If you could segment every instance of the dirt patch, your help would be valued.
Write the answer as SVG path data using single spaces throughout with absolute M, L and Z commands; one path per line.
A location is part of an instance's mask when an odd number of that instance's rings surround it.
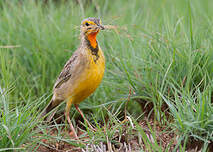
M 81 132 L 86 128 L 82 125 L 83 119 L 80 117 L 75 119 L 75 123 L 76 121 L 78 135 L 84 134 L 84 138 L 80 140 L 83 146 L 79 149 L 78 142 L 74 142 L 70 143 L 60 140 L 60 141 L 55 140 L 58 133 L 57 129 L 52 130 L 47 134 L 52 135 L 53 139 L 46 140 L 42 140 L 42 144 L 36 146 L 38 147 L 37 151 L 42 152 L 58 152 L 62 151 L 73 152 L 78 152 L 82 151 L 84 152 L 95 151 L 99 152 L 112 151 L 139 151 L 143 149 L 146 151 L 156 151 L 156 147 L 163 151 L 180 151 L 179 147 L 177 147 L 179 139 L 178 132 L 164 124 L 161 124 L 155 120 L 153 109 L 153 104 L 151 103 L 146 104 L 145 102 L 141 102 L 141 107 L 144 113 L 144 117 L 142 121 L 138 122 L 138 126 L 132 123 L 130 119 L 125 119 L 126 121 L 121 122 L 120 125 L 122 125 L 122 132 L 117 131 L 109 140 L 107 136 L 105 139 L 98 140 L 94 139 L 90 139 L 89 136 L 85 135 L 85 132 Z M 193 139 L 189 139 L 185 150 L 189 152 L 198 151 L 203 147 L 203 142 Z M 74 139 L 74 135 L 64 128 L 61 128 L 60 134 L 63 134 L 65 139 Z M 161 109 L 164 114 L 172 124 L 172 119 L 169 113 L 167 105 L 163 104 Z M 99 125 L 103 130 L 103 133 L 105 133 L 104 127 L 105 129 L 104 123 L 100 122 Z M 209 150 L 213 152 L 213 143 L 209 143 Z M 113 123 L 107 127 L 108 130 L 113 129 L 114 125 Z M 61 123 L 65 122 L 63 117 L 59 120 L 57 122 Z M 108 122 L 108 118 L 106 117 L 104 122 Z M 93 140 L 95 142 L 90 142 Z
M 79 141 L 73 142 L 77 144 L 76 145 L 72 145 L 69 143 L 62 141 L 57 142 L 54 138 L 55 137 L 56 137 L 58 133 L 57 129 L 53 129 L 47 134 L 52 136 L 53 138 L 48 140 L 44 139 L 42 140 L 42 144 L 36 146 L 38 147 L 37 151 L 42 152 L 58 152 L 62 151 L 71 152 L 78 152 L 82 151 L 86 152 L 95 151 L 99 152 L 114 151 L 133 151 L 141 149 L 138 147 L 140 147 L 138 143 L 137 136 L 131 135 L 128 133 L 127 129 L 124 129 L 122 133 L 116 132 L 113 137 L 111 141 L 107 138 L 106 137 L 106 141 L 102 141 L 97 144 L 90 141 L 96 139 L 91 139 L 87 136 L 83 138 L 79 139 L 81 143 L 77 142 Z M 66 135 L 63 137 L 65 138 L 74 139 L 74 135 L 70 132 L 69 132 L 65 129 L 60 129 L 63 131 L 59 133 Z M 83 133 L 79 127 L 78 130 L 78 136 L 81 136 Z M 78 145 L 79 143 L 84 148 L 79 148 Z M 125 128 L 128 128 L 128 125 L 124 125 Z
M 141 128 L 143 128 L 143 129 L 150 141 L 154 144 L 154 143 L 156 140 L 158 144 L 161 145 L 162 151 L 169 150 L 170 151 L 174 150 L 175 147 L 178 143 L 179 138 L 178 136 L 178 132 L 176 131 L 177 132 L 172 131 L 172 129 L 167 126 L 164 126 L 156 121 L 155 120 L 155 114 L 153 108 L 154 108 L 154 104 L 145 100 L 140 99 L 136 99 L 136 101 L 140 104 L 142 111 L 143 113 L 144 111 L 144 121 L 143 119 L 140 123 Z M 203 147 L 204 143 L 204 142 L 198 139 L 192 138 L 194 137 L 189 137 L 189 138 L 185 146 L 186 146 L 185 149 L 187 152 L 192 152 L 201 151 Z M 162 115 L 165 116 L 167 119 L 167 121 L 172 123 L 173 119 L 170 114 L 169 111 L 169 109 L 166 103 L 163 103 L 161 107 L 161 112 L 165 114 Z M 208 148 L 209 151 L 213 151 L 213 141 L 210 141 Z M 154 138 L 151 132 L 155 131 L 155 141 Z M 144 143 L 143 145 L 143 149 L 147 149 L 147 148 Z M 184 145 L 183 140 L 181 144 L 182 146 Z M 176 151 L 178 151 L 178 147 L 177 146 Z M 168 145 L 170 148 L 168 149 Z
M 63 142 L 58 142 L 54 144 L 46 143 L 48 146 L 40 145 L 37 150 L 39 152 L 66 152 L 64 151 L 69 152 L 82 152 L 82 149 L 80 148 L 78 148 L 67 143 Z
M 177 140 L 178 136 L 176 135 L 174 131 L 170 130 L 172 129 L 167 127 L 168 126 L 163 126 L 153 120 L 146 118 L 139 123 L 144 132 L 147 137 L 148 142 L 152 143 L 147 146 L 149 146 L 157 144 L 161 149 L 163 151 L 167 150 L 171 151 L 174 150 L 174 149 L 177 144 Z M 148 148 L 145 143 L 146 141 L 142 140 L 145 139 L 140 137 L 140 142 L 142 143 L 143 147 L 143 149 L 147 150 Z
M 98 151 L 96 152 L 103 151 L 138 151 L 142 149 L 147 149 L 147 148 L 142 138 L 134 125 L 130 123 L 130 120 L 127 120 L 121 124 L 124 131 L 120 132 L 116 132 L 110 140 L 107 137 L 106 141 L 102 141 L 97 144 L 98 143 L 91 144 L 92 142 L 89 142 L 90 144 L 88 144 L 88 140 L 95 140 L 88 137 L 86 137 L 80 141 L 84 142 L 84 148 L 79 148 L 78 146 L 62 141 L 57 142 L 56 140 L 42 140 L 42 144 L 38 145 L 38 147 L 37 151 L 44 152 L 57 152 L 61 151 L 74 152 L 83 151 L 87 152 L 92 151 Z M 171 148 L 168 150 L 173 150 L 176 144 L 177 144 L 176 139 L 177 135 L 168 128 L 166 126 L 162 127 L 158 123 L 153 121 L 153 120 L 146 118 L 137 124 L 139 124 L 139 125 L 145 133 L 148 139 L 149 139 L 154 145 L 156 141 L 160 146 L 161 145 L 162 150 L 166 149 L 170 143 Z M 66 129 L 61 129 L 63 132 L 65 138 L 69 138 L 74 139 L 73 133 L 69 133 Z M 54 129 L 47 133 L 53 137 L 56 137 L 58 133 L 57 129 Z M 152 135 L 152 131 L 154 131 L 156 136 L 156 140 L 155 141 Z M 80 135 L 84 133 L 79 130 L 83 129 L 78 128 L 78 135 Z M 113 125 L 108 128 L 108 129 L 112 129 Z M 132 129 L 128 128 L 132 127 Z M 104 127 L 106 126 L 101 126 Z

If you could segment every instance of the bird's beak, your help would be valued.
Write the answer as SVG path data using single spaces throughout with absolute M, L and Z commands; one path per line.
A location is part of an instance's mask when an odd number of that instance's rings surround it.
M 99 24 L 99 26 L 98 24 L 99 29 L 104 30 L 106 28 L 104 26 Z

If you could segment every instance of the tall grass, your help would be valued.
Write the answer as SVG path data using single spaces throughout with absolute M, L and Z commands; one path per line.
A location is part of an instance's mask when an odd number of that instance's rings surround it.
M 0 46 L 15 45 L 20 45 L 14 48 L 0 48 L 0 86 L 8 92 L 1 95 L 1 107 L 0 128 L 2 135 L 0 144 L 2 148 L 20 148 L 25 143 L 35 140 L 31 137 L 37 132 L 33 129 L 39 122 L 35 121 L 37 114 L 37 108 L 42 110 L 48 102 L 47 98 L 51 95 L 52 87 L 56 78 L 64 64 L 79 44 L 79 25 L 82 19 L 90 16 L 101 17 L 104 24 L 118 25 L 117 29 L 100 33 L 98 37 L 99 42 L 105 54 L 107 63 L 105 76 L 101 85 L 94 94 L 79 106 L 83 109 L 91 109 L 94 115 L 89 119 L 94 123 L 104 120 L 99 111 L 104 110 L 103 115 L 107 115 L 106 107 L 110 109 L 110 113 L 122 113 L 116 117 L 121 117 L 130 88 L 135 91 L 135 98 L 145 100 L 154 104 L 155 119 L 162 123 L 167 123 L 165 114 L 161 109 L 162 104 L 166 103 L 174 120 L 170 126 L 186 139 L 190 136 L 208 143 L 212 138 L 213 127 L 212 123 L 213 117 L 212 101 L 211 97 L 213 84 L 213 39 L 212 16 L 213 12 L 211 8 L 212 2 L 207 0 L 199 1 L 182 0 L 170 1 L 164 0 L 122 1 L 94 1 L 90 3 L 78 5 L 74 0 L 61 3 L 56 3 L 49 1 L 46 5 L 40 1 L 20 1 L 0 1 Z M 142 113 L 135 100 L 129 100 L 128 111 L 131 116 L 136 118 Z M 113 120 L 120 122 L 115 118 L 109 117 Z M 143 135 L 142 130 L 137 130 Z M 34 110 L 30 111 L 32 106 Z M 157 144 L 154 148 L 158 148 Z

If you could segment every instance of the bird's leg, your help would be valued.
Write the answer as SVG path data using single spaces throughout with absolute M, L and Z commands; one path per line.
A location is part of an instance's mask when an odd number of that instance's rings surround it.
M 73 104 L 75 105 L 75 107 L 82 117 L 86 122 L 88 124 L 89 128 L 93 130 L 94 131 L 96 130 L 91 126 L 89 122 L 86 118 L 83 113 L 79 108 L 77 104 Z
M 79 139 L 76 132 L 75 131 L 75 130 L 71 122 L 69 114 L 71 105 L 71 101 L 68 101 L 66 105 L 65 115 L 70 127 L 72 132 L 73 132 L 76 139 L 79 140 Z

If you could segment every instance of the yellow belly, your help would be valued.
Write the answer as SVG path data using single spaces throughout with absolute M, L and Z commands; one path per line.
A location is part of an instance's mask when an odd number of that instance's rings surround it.
M 78 83 L 73 92 L 71 99 L 73 104 L 78 104 L 94 92 L 101 82 L 102 79 L 104 74 L 105 66 L 105 60 L 101 50 L 98 51 L 100 51 L 99 55 L 99 59 L 95 62 L 94 60 L 94 56 L 90 55 L 88 59 L 89 63 L 88 67 L 85 69 L 83 73 L 79 76 Z

